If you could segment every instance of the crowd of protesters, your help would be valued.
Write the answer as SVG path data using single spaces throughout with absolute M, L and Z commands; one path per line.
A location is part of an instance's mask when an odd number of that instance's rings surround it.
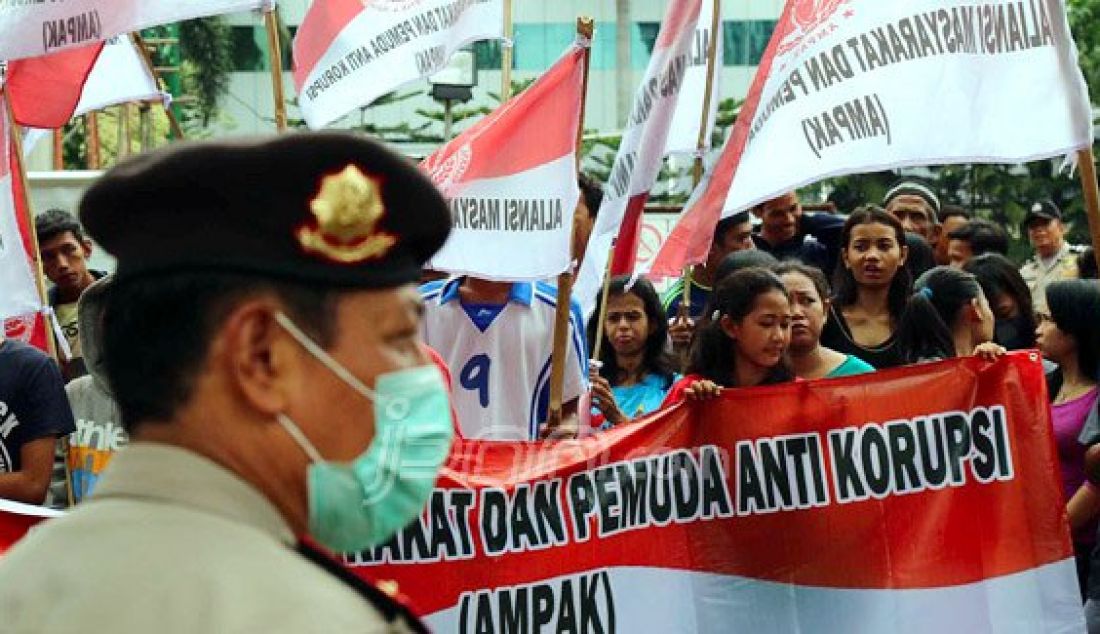
M 1008 259 L 1009 236 L 1003 227 L 941 202 L 928 184 L 910 179 L 891 188 L 884 199 L 841 214 L 805 212 L 795 191 L 718 222 L 708 259 L 661 293 L 646 278 L 614 277 L 586 323 L 576 301 L 571 302 L 561 424 L 547 429 L 557 291 L 550 282 L 504 283 L 464 276 L 426 282 L 421 288 L 425 312 L 421 334 L 434 359 L 450 380 L 456 432 L 477 439 L 534 441 L 546 436 L 585 435 L 627 424 L 680 401 L 718 398 L 724 390 L 795 381 L 814 381 L 969 355 L 994 360 L 1008 350 L 1040 349 L 1049 375 L 1052 418 L 1082 587 L 1085 593 L 1100 511 L 1100 493 L 1090 482 L 1085 456 L 1088 445 L 1100 443 L 1097 390 L 1100 367 L 1100 285 L 1091 251 L 1067 243 L 1061 210 L 1049 200 L 1033 203 L 1021 225 L 1034 254 L 1020 265 Z M 37 217 L 37 232 L 54 315 L 61 368 L 32 347 L 9 339 L 0 343 L 0 430 L 17 430 L 0 438 L 6 459 L 0 481 L 0 498 L 62 507 L 91 493 L 100 472 L 128 440 L 99 365 L 100 297 L 109 290 L 112 277 L 88 267 L 93 246 L 71 213 L 52 209 Z M 580 258 L 602 196 L 598 185 L 586 177 L 574 223 L 574 250 Z M 1087 597 L 1100 601 L 1100 583 Z M 18 427 L 2 423 L 17 414 Z

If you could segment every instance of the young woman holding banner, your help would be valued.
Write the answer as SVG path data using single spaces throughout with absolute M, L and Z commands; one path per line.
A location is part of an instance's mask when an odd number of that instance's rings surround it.
M 676 370 L 677 361 L 668 350 L 668 320 L 656 290 L 647 279 L 639 279 L 628 289 L 630 276 L 621 276 L 610 280 L 606 311 L 601 311 L 600 300 L 588 328 L 590 350 L 594 350 L 599 315 L 604 314 L 604 332 L 598 362 L 590 364 L 593 410 L 592 427 L 616 425 L 656 410 L 661 404 L 670 388 L 680 377 Z
M 738 271 L 719 283 L 712 296 L 714 311 L 700 327 L 692 346 L 688 375 L 673 385 L 662 407 L 683 400 L 706 400 L 718 396 L 724 387 L 748 387 L 779 383 L 794 380 L 794 375 L 788 366 L 785 356 L 790 337 L 791 307 L 787 291 L 779 277 L 769 270 L 753 267 Z
M 841 261 L 836 268 L 834 284 L 836 291 L 821 338 L 821 344 L 840 353 L 854 355 L 879 369 L 901 365 L 906 362 L 897 344 L 895 333 L 909 295 L 911 280 L 905 265 L 908 254 L 904 229 L 898 220 L 880 207 L 869 205 L 855 210 L 844 224 L 841 239 Z
M 898 341 L 907 362 L 914 363 L 932 361 L 973 354 L 991 360 L 1005 353 L 1005 348 L 993 342 L 994 316 L 983 290 L 974 275 L 949 266 L 938 266 L 924 273 L 915 284 L 916 291 L 909 300 L 903 313 L 897 335 Z
M 795 262 L 784 262 L 773 267 L 773 271 L 779 275 L 791 298 L 792 315 L 789 357 L 793 371 L 802 379 L 828 378 L 873 372 L 874 368 L 854 355 L 840 353 L 820 345 L 820 338 L 830 307 L 828 281 L 819 269 Z
M 1100 331 L 1097 327 L 1097 317 L 1100 313 L 1100 283 L 1090 280 L 1066 280 L 1051 283 L 1046 289 L 1047 312 L 1038 313 L 1037 343 L 1045 358 L 1058 364 L 1058 368 L 1048 376 L 1053 430 L 1058 451 L 1068 515 L 1077 559 L 1079 580 L 1084 588 L 1088 577 L 1088 558 L 1096 542 L 1097 518 L 1100 513 L 1100 492 L 1084 478 L 1085 445 L 1100 443 L 1100 427 L 1097 423 L 1098 391 L 1098 376 L 1100 372 Z

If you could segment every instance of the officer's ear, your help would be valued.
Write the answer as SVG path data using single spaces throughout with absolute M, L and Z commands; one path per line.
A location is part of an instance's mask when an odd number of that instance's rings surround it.
M 267 417 L 286 410 L 301 382 L 298 378 L 302 369 L 295 341 L 279 326 L 276 317 L 282 306 L 273 298 L 260 297 L 249 299 L 235 306 L 225 319 L 212 347 L 211 362 L 220 366 L 231 389 L 251 407 Z

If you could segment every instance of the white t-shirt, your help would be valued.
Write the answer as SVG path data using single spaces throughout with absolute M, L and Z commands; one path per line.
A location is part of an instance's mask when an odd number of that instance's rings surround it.
M 425 342 L 437 351 L 447 363 L 453 378 L 452 399 L 461 432 L 467 438 L 495 440 L 532 440 L 537 438 L 539 425 L 545 420 L 549 394 L 550 365 L 556 305 L 556 288 L 546 283 L 514 283 L 507 303 L 483 329 L 469 315 L 458 297 L 462 277 L 428 283 L 419 288 L 426 307 L 422 330 Z M 564 380 L 563 403 L 578 397 L 587 389 L 587 359 L 582 316 L 577 301 L 571 301 L 570 329 Z

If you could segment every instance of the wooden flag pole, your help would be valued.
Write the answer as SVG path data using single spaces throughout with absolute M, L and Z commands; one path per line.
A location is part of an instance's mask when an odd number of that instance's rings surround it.
M 276 130 L 281 133 L 287 130 L 287 117 L 284 86 L 283 82 L 281 45 L 278 30 L 278 10 L 273 2 L 264 11 L 264 20 L 268 38 L 269 56 L 271 68 Z
M 98 117 L 96 111 L 86 113 L 85 118 L 87 137 L 87 160 L 88 168 L 94 170 L 100 169 L 101 165 L 101 155 L 100 140 L 98 126 Z
M 704 171 L 704 154 L 709 145 L 707 136 L 711 105 L 713 84 L 713 78 L 717 71 L 716 62 L 717 40 L 719 35 L 721 12 L 721 0 L 712 0 L 712 12 L 707 52 L 706 69 L 706 82 L 704 88 L 704 97 L 692 173 L 693 179 L 693 189 L 698 186 L 702 179 Z M 690 292 L 693 268 L 691 265 L 686 265 L 683 270 L 682 282 L 683 286 L 683 294 L 679 314 L 684 319 L 688 318 L 690 311 Z
M 22 150 L 23 146 L 21 130 L 16 123 L 10 100 L 5 98 L 2 88 L 0 88 L 0 99 L 4 99 L 5 113 L 10 132 L 12 145 L 14 145 L 13 160 L 14 177 L 19 179 L 23 192 L 23 207 L 31 238 L 34 277 L 39 298 L 45 308 L 48 304 L 48 295 L 46 289 L 45 279 L 34 216 L 30 200 L 30 190 Z M 72 506 L 74 502 L 71 471 L 68 458 L 69 453 L 68 436 L 62 436 L 61 443 L 64 459 L 64 467 L 68 505 Z M 53 317 L 43 312 L 39 312 L 45 322 L 47 353 L 60 368 L 56 343 L 54 339 L 54 331 L 49 322 Z M 0 150 L 6 152 L 10 149 L 5 147 Z
M 1080 177 L 1085 200 L 1086 214 L 1089 226 L 1094 258 L 1100 267 L 1100 192 L 1098 192 L 1098 184 L 1093 148 L 1091 146 L 1078 151 L 1078 161 Z
M 512 11 L 513 7 L 512 0 L 503 0 L 503 33 L 504 37 L 502 50 L 501 83 L 500 99 L 502 104 L 511 97 L 511 80 L 514 55 L 514 31 Z
M 133 32 L 130 35 L 132 41 L 138 50 L 146 68 L 153 78 L 158 88 L 168 94 L 167 86 L 157 71 L 144 41 L 140 34 Z M 162 103 L 166 115 L 168 119 L 173 136 L 180 140 L 185 138 L 183 130 L 179 121 L 174 112 L 169 105 Z M 128 105 L 125 108 L 127 116 L 126 122 L 127 132 L 127 136 L 129 133 L 129 123 L 128 118 L 129 110 Z
M 568 269 L 558 276 L 557 296 L 555 322 L 553 333 L 553 350 L 551 363 L 550 390 L 547 424 L 548 429 L 551 435 L 561 427 L 562 419 L 564 380 L 568 336 L 573 272 Z M 589 45 L 584 49 L 583 60 L 583 76 L 580 109 L 580 119 L 578 123 L 576 146 L 576 159 L 578 171 L 580 169 L 584 124 L 584 115 L 588 86 L 591 49 Z M 577 21 L 577 34 L 581 38 L 591 41 L 594 34 L 594 20 L 590 17 L 580 17 Z
M 600 358 L 605 329 L 605 322 L 611 277 L 611 273 L 615 250 L 615 241 L 613 239 L 605 267 L 599 307 L 596 324 L 597 326 L 595 340 L 591 358 L 598 361 Z
M 64 157 L 63 134 L 63 128 L 57 128 L 52 131 L 52 166 L 53 170 L 58 171 L 64 170 Z

